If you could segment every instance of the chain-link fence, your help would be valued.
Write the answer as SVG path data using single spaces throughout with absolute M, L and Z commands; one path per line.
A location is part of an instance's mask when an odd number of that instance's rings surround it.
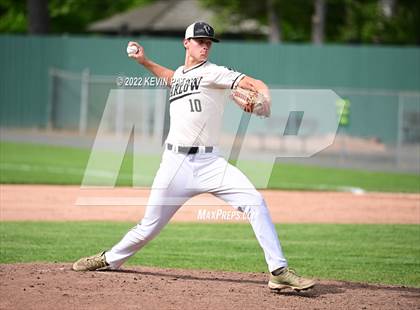
M 420 151 L 420 92 L 409 92 L 339 88 L 334 89 L 348 105 L 342 116 L 342 122 L 332 145 L 317 155 L 305 160 L 304 163 L 352 168 L 414 172 L 419 172 Z M 131 124 L 135 123 L 140 134 L 157 145 L 161 144 L 168 129 L 169 117 L 168 113 L 167 90 L 163 87 L 138 92 L 138 105 L 134 104 L 131 109 L 122 109 L 122 104 L 116 104 L 111 112 L 104 113 L 108 97 L 112 89 L 119 88 L 117 84 L 120 77 L 91 75 L 87 68 L 82 72 L 69 72 L 53 68 L 50 72 L 50 80 L 49 127 L 54 130 L 76 131 L 83 134 L 96 132 L 100 124 L 111 134 L 120 135 Z M 321 126 L 316 119 L 307 120 L 305 129 L 308 135 L 289 137 L 282 132 L 274 130 L 279 123 L 289 121 L 278 116 L 274 115 L 263 125 L 267 128 L 249 126 L 247 133 L 250 141 L 254 141 L 244 152 L 248 151 L 254 157 L 270 159 L 288 151 L 294 152 L 298 150 L 304 152 L 311 148 L 311 144 L 321 142 L 310 136 L 310 132 Z M 221 143 L 228 149 L 237 131 L 237 125 L 235 121 L 240 113 L 234 105 L 226 105 Z M 296 158 L 282 158 L 283 161 L 304 162 Z M 117 100 L 125 101 L 124 95 Z M 316 127 L 311 129 L 307 126 L 312 125 Z M 282 104 L 282 102 L 273 102 L 273 104 Z

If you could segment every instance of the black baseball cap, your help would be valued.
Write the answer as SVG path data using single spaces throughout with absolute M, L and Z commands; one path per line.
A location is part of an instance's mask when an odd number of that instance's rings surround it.
M 219 40 L 215 38 L 214 31 L 213 27 L 212 27 L 208 24 L 204 22 L 195 22 L 187 27 L 185 34 L 185 39 L 196 38 L 207 38 L 214 42 L 219 42 Z

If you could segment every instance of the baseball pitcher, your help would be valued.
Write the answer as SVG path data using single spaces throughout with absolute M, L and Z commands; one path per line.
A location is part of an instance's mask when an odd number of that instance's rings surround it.
M 280 290 L 286 287 L 301 291 L 315 286 L 315 281 L 301 277 L 289 268 L 264 199 L 242 172 L 227 162 L 218 152 L 218 145 L 227 90 L 232 90 L 232 96 L 241 108 L 247 112 L 267 118 L 270 114 L 270 96 L 268 88 L 263 82 L 222 66 L 219 66 L 208 61 L 213 42 L 220 42 L 215 38 L 214 29 L 206 22 L 196 22 L 187 27 L 183 43 L 185 50 L 185 63 L 174 71 L 155 63 L 146 57 L 144 49 L 136 42 L 129 42 L 127 49 L 129 57 L 141 64 L 157 77 L 165 79 L 170 88 L 170 128 L 160 166 L 154 180 L 144 217 L 139 224 L 132 229 L 111 249 L 89 257 L 82 258 L 73 264 L 74 271 L 90 271 L 102 268 L 118 269 L 122 264 L 155 237 L 177 211 L 189 198 L 202 193 L 210 193 L 220 198 L 247 215 L 256 237 L 264 253 L 270 275 L 268 285 L 270 289 Z

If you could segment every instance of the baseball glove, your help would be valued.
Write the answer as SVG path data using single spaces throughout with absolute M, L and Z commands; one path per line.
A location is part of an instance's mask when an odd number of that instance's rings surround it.
M 269 117 L 271 112 L 270 108 L 271 102 L 270 104 L 270 99 L 265 96 L 261 93 L 255 90 L 243 89 L 245 88 L 237 87 L 231 91 L 231 98 L 240 108 L 246 112 L 255 114 L 263 118 Z

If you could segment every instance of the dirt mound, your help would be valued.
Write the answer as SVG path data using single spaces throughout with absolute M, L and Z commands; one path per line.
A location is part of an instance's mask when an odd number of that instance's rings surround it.
M 243 273 L 152 268 L 148 267 L 128 267 L 120 271 L 73 272 L 70 264 L 4 264 L 0 265 L 1 290 L 0 309 L 7 309 L 84 309 L 88 308 L 103 309 L 247 309 L 332 309 L 349 308 L 366 309 L 418 309 L 420 305 L 420 289 L 412 288 L 372 285 L 333 281 L 320 281 L 313 290 L 305 292 L 283 291 L 279 293 L 272 293 L 266 285 L 268 275 L 261 273 Z

